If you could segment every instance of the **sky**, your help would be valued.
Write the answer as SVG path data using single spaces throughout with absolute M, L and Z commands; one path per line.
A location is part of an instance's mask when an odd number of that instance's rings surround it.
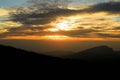
M 0 18 L 0 44 L 10 45 L 13 46 L 21 48 L 38 52 L 45 52 L 59 50 L 75 51 L 79 51 L 92 47 L 96 46 L 105 45 L 109 46 L 116 50 L 120 50 L 120 5 L 120 1 L 118 0 L 73 0 L 70 2 L 64 2 L 68 0 L 56 0 L 59 4 L 56 5 L 57 2 L 50 0 L 38 0 L 37 4 L 32 3 L 28 0 L 29 2 L 26 2 L 27 0 L 0 0 L 0 13 L 1 11 Z M 62 2 L 59 1 L 64 1 Z M 58 47 L 57 49 L 55 48 Z
M 25 3 L 27 1 L 25 0 L 0 0 L 0 7 L 5 7 L 3 8 L 10 7 L 20 6 L 20 5 Z
M 25 3 L 27 0 L 10 0 L 12 1 L 8 0 L 0 0 L 0 7 L 9 7 L 20 6 L 20 5 Z M 94 3 L 104 1 L 106 0 L 80 0 L 82 1 L 78 0 L 74 0 L 74 2 L 72 4 L 76 6 L 87 2 L 87 3 L 91 2 L 93 2 L 91 3 L 96 2 Z

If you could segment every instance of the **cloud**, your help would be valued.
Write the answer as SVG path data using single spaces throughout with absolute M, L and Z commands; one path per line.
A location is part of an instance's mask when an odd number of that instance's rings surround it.
M 71 30 L 66 31 L 62 30 L 61 30 L 54 32 L 49 31 L 46 29 L 51 29 L 53 26 L 53 28 L 56 27 L 49 24 L 50 25 L 23 25 L 18 27 L 10 28 L 9 27 L 8 32 L 1 34 L 4 36 L 1 36 L 2 38 L 5 37 L 3 38 L 10 36 L 8 37 L 12 36 L 16 37 L 21 36 L 31 36 L 32 39 L 32 36 L 38 36 L 40 37 L 49 35 L 51 36 L 58 35 L 62 35 L 72 37 L 82 38 L 82 37 L 86 38 L 90 37 L 89 38 L 101 37 L 106 38 L 104 37 L 108 38 L 110 38 L 104 35 L 100 35 L 100 34 L 98 36 L 98 33 L 109 33 L 112 34 L 119 33 L 119 31 L 115 29 L 118 28 L 115 26 L 119 26 L 120 23 L 113 21 L 115 20 L 108 19 L 112 17 L 113 16 L 108 16 L 101 14 L 95 15 L 97 14 L 88 15 L 84 15 L 83 13 L 82 17 L 78 17 L 79 15 L 75 17 L 75 16 L 66 18 L 59 21 L 58 22 L 66 21 L 69 26 L 69 27 L 73 27 L 73 29 Z M 115 36 L 107 35 L 109 36 L 114 38 L 117 38 L 117 36 L 115 37 Z M 54 24 L 56 24 L 55 22 Z
M 16 27 L 20 27 L 21 25 L 21 24 L 10 21 L 0 21 L 0 26 L 1 32 L 0 33 L 4 32 L 2 30 L 2 28 L 5 32 L 6 29 L 15 28 Z M 4 30 L 4 29 L 5 29 L 5 30 Z
M 37 36 L 42 36 L 46 35 L 51 34 L 51 32 L 47 32 L 43 30 L 46 28 L 42 27 L 32 27 L 28 26 L 30 27 L 26 26 L 22 26 L 20 27 L 6 28 L 4 28 L 8 31 L 4 33 L 2 33 L 0 37 L 3 38 L 10 36 L 17 36 L 15 37 L 20 36 L 29 36 L 27 35 L 31 36 L 34 36 L 39 35 Z M 2 28 L 2 30 L 3 30 L 3 29 Z
M 9 14 L 9 11 L 5 9 L 1 8 L 0 9 L 0 16 L 4 16 Z
M 90 29 L 78 29 L 80 30 L 76 30 L 66 31 L 62 31 L 59 33 L 63 33 L 61 34 L 71 37 L 85 37 L 83 38 L 88 37 L 93 37 L 91 34 L 95 32 L 98 32 L 98 30 Z
M 0 17 L 4 17 L 8 16 L 10 12 L 16 12 L 16 9 L 12 8 L 0 8 Z
M 2 36 L 0 36 L 1 38 L 12 37 L 12 36 L 17 37 L 22 36 L 20 37 L 24 36 L 22 37 L 28 36 L 32 38 L 32 36 L 37 36 L 41 37 L 44 36 L 48 36 L 61 35 L 70 37 L 83 38 L 120 38 L 120 34 L 119 33 L 117 34 L 112 34 L 115 32 L 111 33 L 105 33 L 99 30 L 95 29 L 90 29 L 80 28 L 76 30 L 62 31 L 63 30 L 55 32 L 45 31 L 39 27 L 34 28 L 32 27 L 27 28 L 29 27 L 16 27 L 18 28 L 13 28 L 9 29 L 9 31 L 5 33 L 2 34 Z
M 7 31 L 7 29 L 3 28 L 2 30 L 0 27 L 0 34 L 6 33 Z
M 120 30 L 120 27 L 115 27 L 114 30 Z
M 85 10 L 85 11 L 90 12 L 102 12 L 115 13 L 120 13 L 120 2 L 116 1 L 118 2 L 109 2 L 99 3 L 91 6 L 90 8 L 86 9 Z
M 35 11 L 33 9 L 33 11 L 26 9 L 22 9 L 24 10 L 19 12 L 19 10 L 17 13 L 13 13 L 11 16 L 12 21 L 19 22 L 25 25 L 37 25 L 42 24 L 42 25 L 50 23 L 54 21 L 56 21 L 57 18 L 61 16 L 65 17 L 70 16 L 77 14 L 81 14 L 86 13 L 86 14 L 93 13 L 101 12 L 114 13 L 114 14 L 116 13 L 120 13 L 120 2 L 107 2 L 103 3 L 100 3 L 92 5 L 85 5 L 90 7 L 86 7 L 75 10 L 76 9 L 63 8 L 65 9 L 61 8 L 58 8 L 54 9 L 48 8 L 46 12 L 45 11 L 43 12 L 40 10 L 39 9 Z M 23 12 L 26 10 L 27 10 L 27 12 Z
M 97 30 L 91 29 L 87 29 L 81 28 L 77 30 L 73 30 L 65 31 L 61 30 L 56 32 L 47 31 L 43 29 L 45 28 L 37 27 L 32 28 L 34 27 L 18 27 L 14 28 L 10 28 L 7 32 L 2 34 L 1 38 L 11 36 L 17 36 L 15 37 L 20 36 L 45 36 L 50 35 L 51 36 L 58 35 L 62 35 L 72 37 L 89 37 L 88 36 L 91 37 L 93 36 L 91 36 L 88 34 L 92 34 L 90 33 L 97 32 L 99 31 Z
M 40 12 L 32 13 L 27 13 L 13 14 L 12 17 L 13 18 L 12 21 L 19 22 L 20 22 L 25 25 L 36 25 L 43 24 L 41 25 L 46 24 L 47 24 L 51 22 L 56 21 L 56 18 L 62 16 L 67 16 L 71 15 L 74 11 L 75 10 L 61 9 L 56 9 L 52 11 L 50 11 L 47 13 L 38 13 Z
M 77 9 L 77 11 L 75 12 L 82 13 L 90 13 L 103 12 L 115 14 L 119 14 L 120 12 L 120 1 L 114 1 L 116 2 L 112 1 L 110 2 L 104 2 L 91 5 L 87 5 L 88 7 L 81 9 Z
M 120 34 L 109 34 L 101 33 L 96 34 L 100 37 L 105 38 L 120 38 Z

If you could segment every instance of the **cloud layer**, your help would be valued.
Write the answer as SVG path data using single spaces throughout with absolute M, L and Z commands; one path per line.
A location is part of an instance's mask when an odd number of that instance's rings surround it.
M 55 35 L 63 35 L 71 37 L 86 38 L 107 38 L 120 38 L 120 26 L 119 28 L 120 22 L 116 20 L 119 18 L 120 8 L 120 2 L 106 2 L 104 3 L 100 3 L 92 5 L 85 5 L 88 7 L 77 9 L 60 8 L 52 9 L 50 8 L 46 11 L 48 12 L 40 12 L 37 10 L 39 12 L 35 12 L 35 10 L 29 10 L 25 12 L 21 12 L 13 13 L 11 16 L 12 21 L 21 23 L 23 25 L 18 27 L 18 26 L 10 28 L 4 28 L 8 30 L 6 31 L 8 32 L 0 34 L 2 35 L 1 38 L 4 38 L 10 36 L 38 36 Z M 50 31 L 48 30 L 57 26 L 51 25 L 60 23 L 63 24 L 63 20 L 68 25 L 68 29 L 70 29 L 71 30 L 66 30 Z M 63 27 L 65 26 L 61 25 L 58 27 L 63 26 Z M 27 10 L 27 7 L 26 9 L 23 10 Z

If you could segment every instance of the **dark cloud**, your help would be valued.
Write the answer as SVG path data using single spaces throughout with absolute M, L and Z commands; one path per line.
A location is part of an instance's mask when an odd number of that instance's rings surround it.
M 91 8 L 86 9 L 86 11 L 93 12 L 99 12 L 103 11 L 111 13 L 120 13 L 120 2 L 106 2 L 102 3 L 99 3 L 90 7 Z
M 64 15 L 68 15 L 69 12 L 69 14 L 73 11 L 68 9 L 67 8 L 68 3 L 69 5 L 70 0 L 28 0 L 27 3 L 28 5 L 27 6 L 18 8 L 16 12 L 10 13 L 10 19 L 15 22 L 19 22 L 23 24 L 24 25 L 36 25 L 43 24 L 41 25 L 46 24 L 47 24 L 53 21 L 56 21 L 56 18 L 59 16 Z
M 114 30 L 120 30 L 120 27 L 115 27 Z
M 56 21 L 56 18 L 62 16 L 68 16 L 76 12 L 74 10 L 64 9 L 55 9 L 52 11 L 47 12 L 49 13 L 41 13 L 37 12 L 33 13 L 27 13 L 13 14 L 11 15 L 12 19 L 12 21 L 19 22 L 25 25 L 36 25 L 43 24 L 41 25 L 47 24 L 51 22 Z
M 109 34 L 101 33 L 97 33 L 98 36 L 104 38 L 120 38 L 120 34 L 115 34 L 117 35 L 113 34 Z
M 88 35 L 94 32 L 98 32 L 98 30 L 90 29 L 81 29 L 77 30 L 67 31 L 63 31 L 63 34 L 71 37 L 90 37 L 92 36 Z M 60 31 L 60 33 L 61 33 L 61 32 Z
M 22 27 L 11 28 L 10 27 L 9 32 L 18 32 L 16 31 L 20 32 L 26 30 L 35 31 L 33 32 L 44 30 L 47 28 L 51 27 L 49 26 L 45 26 L 47 27 L 42 26 L 32 27 L 28 26 L 30 27 L 26 26 L 20 26 Z
M 12 21 L 19 22 L 26 25 L 26 24 L 29 25 L 34 25 L 43 24 L 47 24 L 53 21 L 56 21 L 56 18 L 62 16 L 69 16 L 75 14 L 87 13 L 100 12 L 104 11 L 110 13 L 120 13 L 120 2 L 104 2 L 106 3 L 101 3 L 93 5 L 88 8 L 77 10 L 71 10 L 66 8 L 62 9 L 64 8 L 56 8 L 54 9 L 49 7 L 46 12 L 44 11 L 43 13 L 42 10 L 39 9 L 31 11 L 31 10 L 26 11 L 28 12 L 23 12 L 26 10 L 22 9 L 21 10 L 20 12 L 19 9 L 17 13 L 12 13 L 11 16 Z

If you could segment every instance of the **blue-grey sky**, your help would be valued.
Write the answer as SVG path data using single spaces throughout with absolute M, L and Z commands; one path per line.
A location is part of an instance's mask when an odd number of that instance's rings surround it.
M 26 0 L 0 0 L 0 7 L 13 7 L 18 6 L 26 2 Z M 77 5 L 76 6 L 81 4 L 90 3 L 94 3 L 106 1 L 111 1 L 109 0 L 71 0 L 73 1 L 73 5 Z
M 71 0 L 73 1 L 72 5 L 77 6 L 84 4 L 93 3 L 97 3 L 107 1 L 111 1 L 109 0 Z
M 0 0 L 0 7 L 11 7 L 18 6 L 24 3 L 26 0 Z

